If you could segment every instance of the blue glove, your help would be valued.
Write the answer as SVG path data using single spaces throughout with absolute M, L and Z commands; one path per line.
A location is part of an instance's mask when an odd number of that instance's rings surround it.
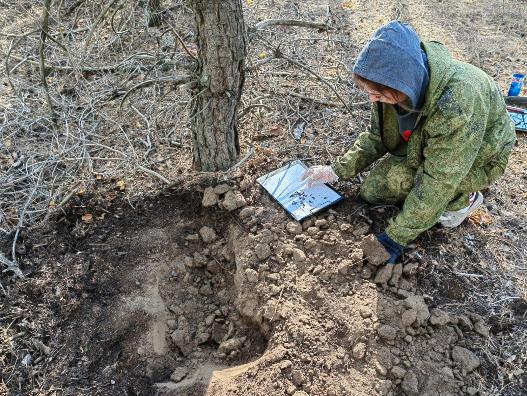
M 387 262 L 389 264 L 395 264 L 398 259 L 403 253 L 404 247 L 391 239 L 385 232 L 384 232 L 376 236 L 378 241 L 383 245 L 386 250 L 390 255 L 390 257 Z

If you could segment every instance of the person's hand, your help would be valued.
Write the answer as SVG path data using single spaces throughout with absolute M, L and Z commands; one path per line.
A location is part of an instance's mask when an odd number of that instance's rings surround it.
M 332 183 L 338 181 L 338 177 L 331 166 L 324 166 L 319 165 L 308 168 L 304 173 L 302 177 L 302 181 L 307 181 L 307 187 L 310 188 L 314 186 L 326 183 Z
M 390 257 L 387 262 L 389 264 L 395 264 L 399 257 L 402 256 L 405 247 L 401 245 L 394 241 L 385 233 L 382 233 L 376 236 L 378 241 L 383 245 L 386 250 L 390 255 Z

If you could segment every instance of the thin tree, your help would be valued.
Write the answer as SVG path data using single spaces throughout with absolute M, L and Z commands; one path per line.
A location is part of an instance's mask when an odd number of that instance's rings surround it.
M 198 46 L 198 81 L 195 94 L 192 101 L 191 115 L 194 165 L 204 171 L 226 170 L 235 163 L 239 154 L 239 142 L 236 113 L 244 82 L 244 67 L 247 50 L 246 31 L 243 16 L 241 0 L 190 0 L 196 23 L 196 38 Z

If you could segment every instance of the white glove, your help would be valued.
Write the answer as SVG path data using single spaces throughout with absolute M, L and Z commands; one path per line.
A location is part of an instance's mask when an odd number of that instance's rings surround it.
M 302 180 L 306 181 L 308 188 L 322 184 L 327 183 L 332 183 L 338 181 L 338 177 L 331 166 L 323 166 L 317 165 L 310 168 L 306 170 L 302 176 Z

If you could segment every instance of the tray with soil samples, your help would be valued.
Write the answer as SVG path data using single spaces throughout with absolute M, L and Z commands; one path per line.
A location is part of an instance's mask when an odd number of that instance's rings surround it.
M 287 213 L 297 221 L 301 221 L 311 216 L 324 210 L 345 198 L 331 187 L 325 184 L 308 187 L 306 181 L 301 178 L 307 168 L 305 164 L 298 160 L 291 162 L 284 166 L 257 179 L 258 183 L 283 207 Z
M 509 106 L 507 106 L 507 110 L 510 117 L 514 123 L 515 124 L 515 128 L 517 132 L 527 132 L 527 110 L 521 108 Z

